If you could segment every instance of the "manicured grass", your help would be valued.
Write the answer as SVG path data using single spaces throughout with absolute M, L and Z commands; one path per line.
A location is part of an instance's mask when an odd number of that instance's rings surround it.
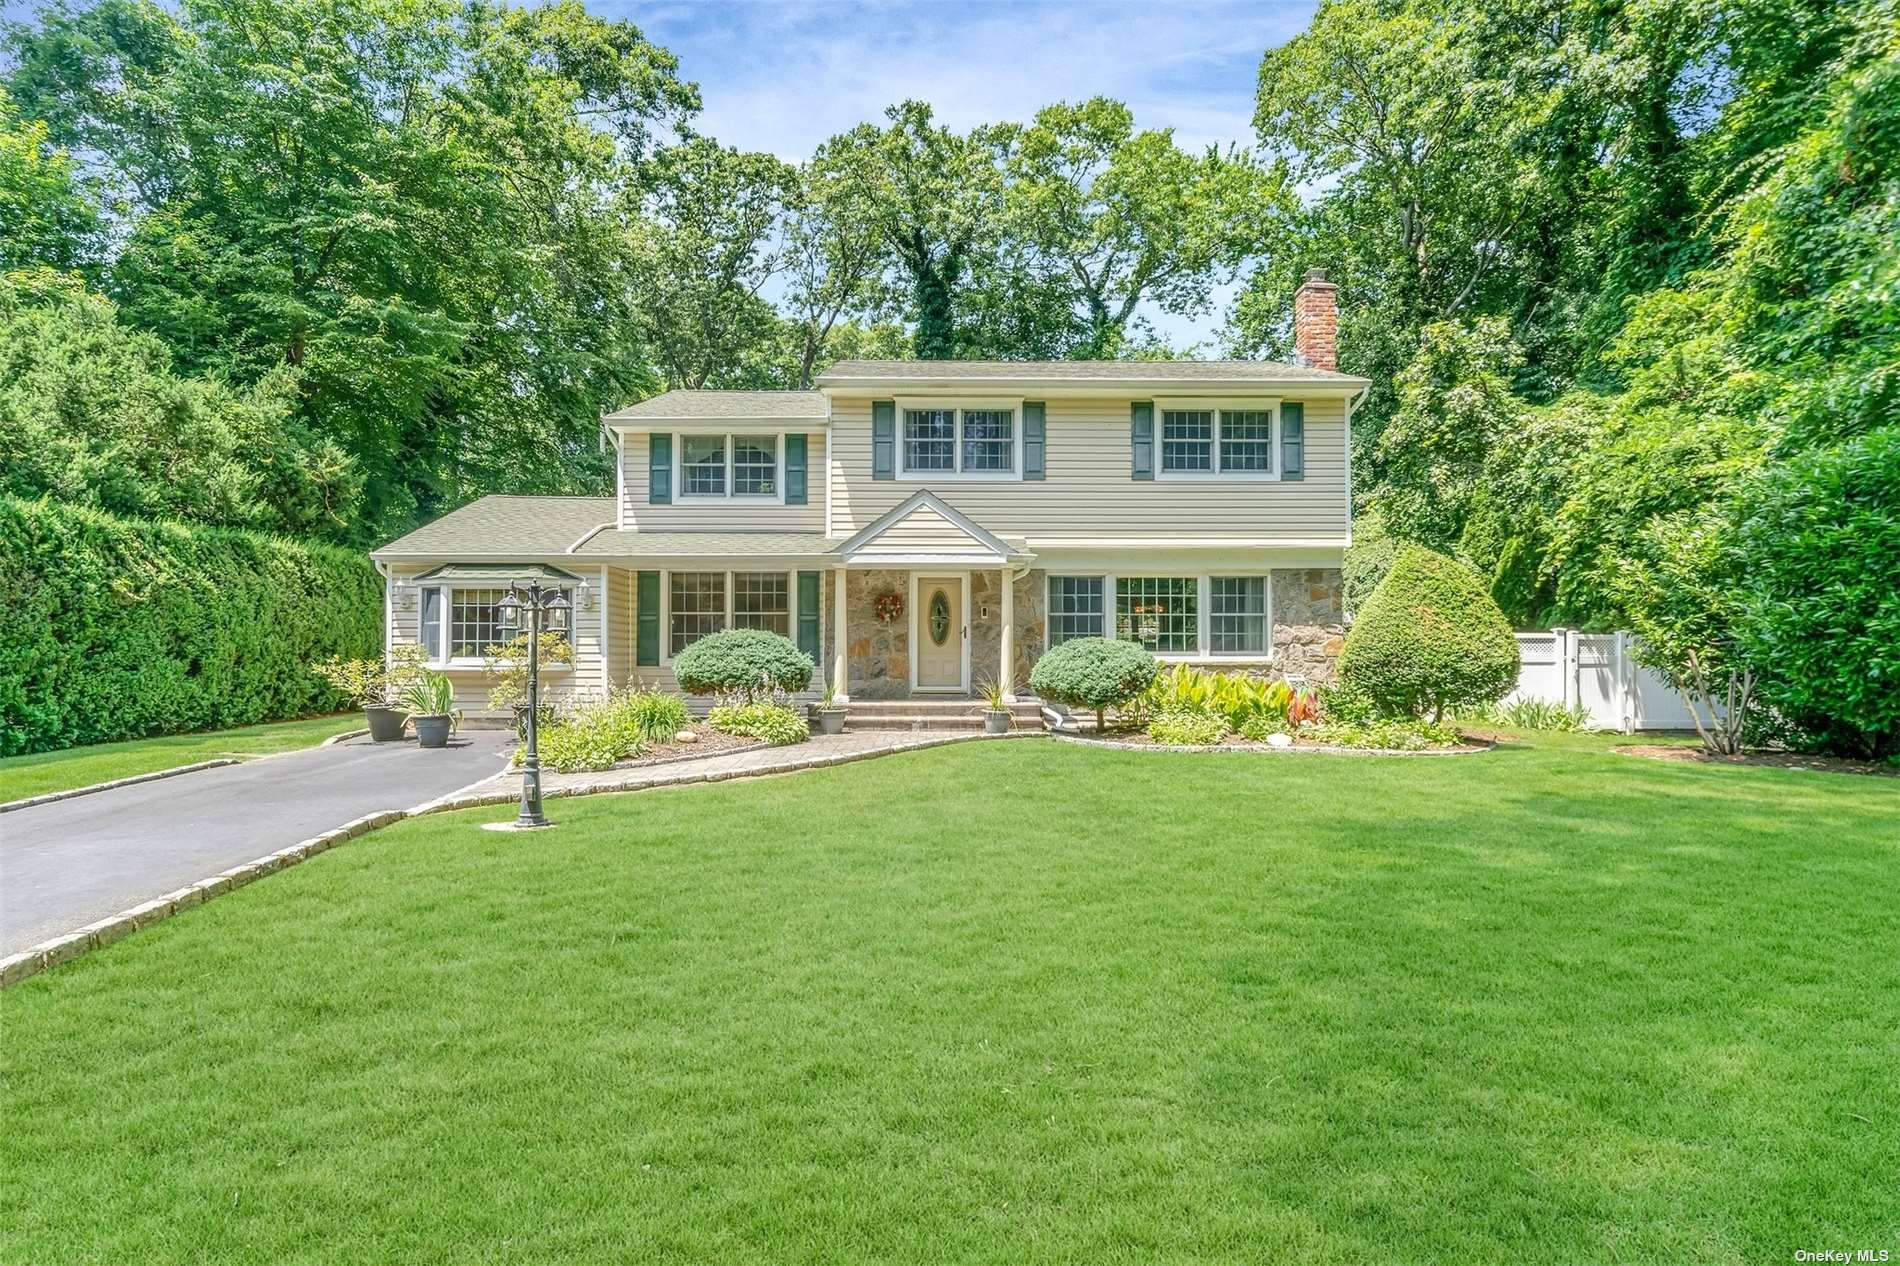
M 330 736 L 364 727 L 361 712 L 230 729 L 117 742 L 0 759 L 0 802 L 26 798 L 228 756 L 258 756 L 315 745 Z
M 1900 1133 L 1900 789 L 1887 780 L 1756 769 L 1686 767 L 1615 756 L 1601 737 L 1542 736 L 1473 758 L 1129 754 L 1032 741 L 966 745 L 778 779 L 552 804 L 561 828 L 532 837 L 479 831 L 509 809 L 419 819 L 351 844 L 3 993 L 0 1257 L 8 1261 L 1339 1262 L 1788 1261 L 1797 1248 L 1895 1245 Z

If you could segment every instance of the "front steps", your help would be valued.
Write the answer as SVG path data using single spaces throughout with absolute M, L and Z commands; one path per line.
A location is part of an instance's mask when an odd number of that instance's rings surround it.
M 983 730 L 986 705 L 980 698 L 920 698 L 898 700 L 851 700 L 847 705 L 846 730 L 967 731 Z M 1009 705 L 1015 730 L 1042 730 L 1043 724 L 1039 702 L 1028 698 Z

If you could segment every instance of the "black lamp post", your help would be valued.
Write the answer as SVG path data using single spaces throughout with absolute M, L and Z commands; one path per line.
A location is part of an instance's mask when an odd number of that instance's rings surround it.
M 544 589 L 538 578 L 528 581 L 525 591 L 512 583 L 498 608 L 498 623 L 503 634 L 511 636 L 521 628 L 523 612 L 527 614 L 528 642 L 528 705 L 525 752 L 520 806 L 515 825 L 518 829 L 542 828 L 551 825 L 543 813 L 537 740 L 539 675 L 539 641 L 545 616 L 550 631 L 565 632 L 568 625 L 570 603 L 560 588 Z

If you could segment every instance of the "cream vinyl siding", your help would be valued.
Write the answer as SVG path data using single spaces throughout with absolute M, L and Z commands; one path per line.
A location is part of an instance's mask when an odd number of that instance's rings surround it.
M 1305 478 L 1298 481 L 1208 478 L 1137 481 L 1130 478 L 1130 397 L 1046 401 L 1046 478 L 1041 481 L 977 481 L 951 478 L 878 481 L 872 478 L 872 397 L 834 397 L 829 468 L 835 536 L 849 536 L 924 486 L 993 534 L 1028 537 L 1032 547 L 1055 546 L 1066 540 L 1125 538 L 1177 540 L 1184 544 L 1265 538 L 1335 542 L 1347 532 L 1345 402 L 1339 399 L 1305 399 Z M 1289 391 L 1279 398 L 1299 400 Z
M 908 554 L 960 556 L 969 554 L 973 548 L 982 548 L 981 544 L 930 506 L 921 506 L 877 535 L 869 549 L 879 554 Z
M 552 699 L 602 694 L 603 670 L 600 602 L 604 600 L 600 569 L 568 566 L 567 570 L 588 580 L 596 605 L 593 611 L 576 611 L 569 639 L 574 650 L 573 667 L 545 672 L 542 685 Z M 471 715 L 488 715 L 488 678 L 479 664 L 442 669 L 454 684 L 456 706 Z M 419 589 L 411 589 L 414 609 L 404 610 L 401 595 L 395 595 L 395 604 L 390 616 L 392 647 L 415 642 L 419 639 L 422 601 Z M 391 582 L 408 580 L 433 568 L 435 564 L 390 566 Z
M 643 531 L 759 531 L 823 533 L 825 529 L 825 473 L 828 465 L 825 433 L 807 432 L 807 505 L 799 506 L 759 500 L 682 497 L 681 434 L 727 434 L 725 423 L 710 420 L 701 424 L 683 424 L 667 431 L 673 435 L 673 503 L 656 507 L 649 504 L 649 432 L 626 433 L 622 447 L 622 528 Z M 866 473 L 869 468 L 867 429 Z
M 616 689 L 627 685 L 631 677 L 635 655 L 634 598 L 634 573 L 624 568 L 607 567 L 607 623 L 609 644 L 607 650 L 608 681 Z

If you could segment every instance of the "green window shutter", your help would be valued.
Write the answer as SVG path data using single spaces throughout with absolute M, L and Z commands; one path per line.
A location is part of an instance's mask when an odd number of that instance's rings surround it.
M 1285 480 L 1304 480 L 1304 447 L 1303 402 L 1286 402 L 1281 405 L 1281 478 Z
M 799 648 L 812 658 L 815 664 L 820 663 L 821 573 L 817 571 L 800 571 L 797 575 L 798 614 L 797 641 Z
M 1154 408 L 1152 402 L 1136 402 L 1131 405 L 1131 480 L 1154 480 Z
M 1046 405 L 1039 402 L 1026 402 L 1023 406 L 1023 476 L 1025 480 L 1045 480 L 1046 441 Z
M 663 433 L 654 433 L 649 436 L 649 467 L 650 471 L 649 502 L 654 505 L 666 505 L 672 502 L 672 435 Z
M 809 438 L 804 434 L 788 434 L 785 438 L 785 504 L 790 505 L 806 505 L 808 498 L 807 452 Z
M 657 666 L 660 662 L 660 573 L 656 571 L 639 571 L 637 575 L 636 598 L 636 664 L 642 666 Z
M 895 404 L 890 401 L 873 402 L 873 480 L 893 480 L 895 476 Z

